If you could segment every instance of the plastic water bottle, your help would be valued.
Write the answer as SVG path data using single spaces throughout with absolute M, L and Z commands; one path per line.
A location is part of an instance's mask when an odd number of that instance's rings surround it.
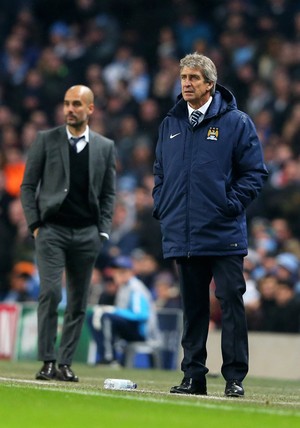
M 104 389 L 121 390 L 128 390 L 135 389 L 137 388 L 137 384 L 131 381 L 132 380 L 122 379 L 106 379 L 104 382 Z

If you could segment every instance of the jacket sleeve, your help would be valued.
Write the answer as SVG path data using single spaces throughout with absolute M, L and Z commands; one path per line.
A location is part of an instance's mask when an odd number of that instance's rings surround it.
M 158 209 L 160 194 L 164 179 L 164 175 L 162 163 L 162 143 L 163 123 L 159 129 L 159 135 L 155 153 L 156 155 L 153 168 L 154 180 L 154 187 L 152 192 L 152 196 L 154 201 L 154 208 L 152 214 L 154 218 L 159 219 Z
M 109 234 L 110 232 L 112 220 L 116 189 L 116 178 L 115 155 L 115 150 L 114 145 L 112 142 L 110 149 L 108 157 L 107 164 L 102 187 L 101 192 L 99 198 L 99 205 L 101 214 L 100 217 L 100 227 L 99 225 L 100 232 Z
M 142 293 L 132 292 L 130 298 L 130 304 L 128 309 L 116 308 L 114 312 L 117 315 L 129 320 L 142 322 L 143 321 L 147 321 L 150 315 L 150 306 L 149 302 Z
M 250 118 L 245 114 L 241 112 L 237 143 L 234 150 L 232 178 L 230 188 L 227 192 L 229 209 L 234 215 L 239 214 L 248 207 L 251 202 L 257 197 L 263 186 L 268 176 L 268 172 L 263 159 L 263 154 L 261 144 L 259 140 L 253 123 Z
M 38 188 L 42 176 L 45 159 L 45 153 L 43 141 L 43 132 L 38 132 L 36 140 L 32 144 L 29 150 L 24 175 L 21 186 L 21 200 L 26 220 L 29 228 L 31 229 L 38 226 L 41 222 L 40 213 L 38 207 L 36 195 L 37 195 Z

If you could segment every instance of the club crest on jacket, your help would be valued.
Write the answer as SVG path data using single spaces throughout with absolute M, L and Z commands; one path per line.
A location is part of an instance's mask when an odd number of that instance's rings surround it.
M 208 130 L 207 135 L 207 140 L 212 140 L 216 141 L 218 140 L 219 132 L 219 128 L 214 127 L 210 127 Z

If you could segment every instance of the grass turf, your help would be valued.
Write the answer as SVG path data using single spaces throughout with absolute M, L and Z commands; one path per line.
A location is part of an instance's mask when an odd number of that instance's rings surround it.
M 220 377 L 208 377 L 208 397 L 173 395 L 169 393 L 169 388 L 180 381 L 182 373 L 173 371 L 121 369 L 120 370 L 76 364 L 72 366 L 81 379 L 78 384 L 53 381 L 52 382 L 34 381 L 34 374 L 40 368 L 38 363 L 10 362 L 0 361 L 0 415 L 1 427 L 6 428 L 24 427 L 79 428 L 103 427 L 112 428 L 127 428 L 135 426 L 143 428 L 156 428 L 161 426 L 168 428 L 204 426 L 208 428 L 221 427 L 291 428 L 300 426 L 300 381 L 291 381 L 260 379 L 248 377 L 244 383 L 247 395 L 242 399 L 224 398 L 224 380 Z M 109 391 L 103 389 L 104 379 L 109 377 L 132 379 L 139 385 L 136 391 Z

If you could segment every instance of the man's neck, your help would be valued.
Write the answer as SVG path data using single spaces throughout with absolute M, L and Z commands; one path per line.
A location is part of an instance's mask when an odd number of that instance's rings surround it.
M 201 109 L 202 111 L 201 107 L 205 106 L 204 109 L 206 111 L 210 104 L 212 100 L 211 94 L 206 101 L 204 103 L 194 104 L 193 105 L 189 102 L 187 103 L 190 108 L 196 110 Z
M 203 106 L 210 101 L 211 97 L 211 96 L 209 93 L 207 97 L 204 97 L 197 101 L 199 102 L 197 102 L 192 104 L 191 102 L 188 102 L 188 104 L 191 108 L 195 110 L 199 109 Z
M 80 136 L 85 133 L 87 127 L 86 123 L 85 125 L 79 128 L 75 127 L 72 127 L 68 125 L 67 126 L 68 131 L 74 136 Z

